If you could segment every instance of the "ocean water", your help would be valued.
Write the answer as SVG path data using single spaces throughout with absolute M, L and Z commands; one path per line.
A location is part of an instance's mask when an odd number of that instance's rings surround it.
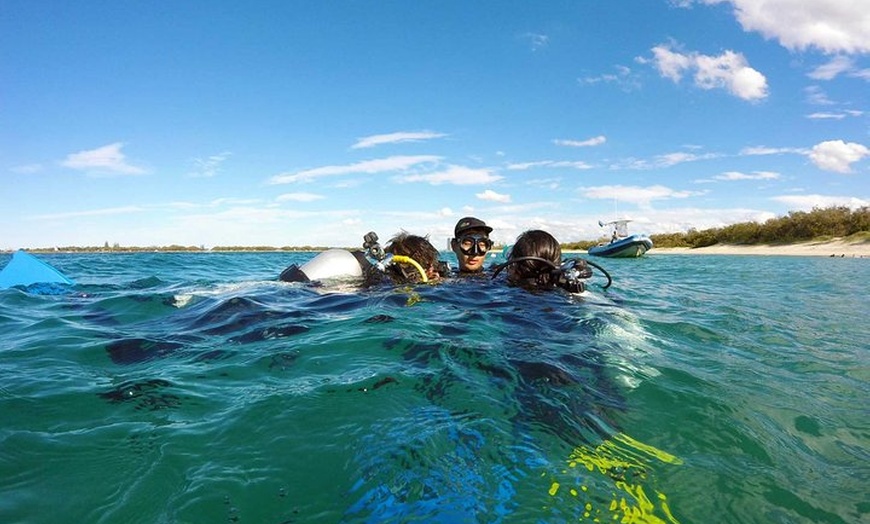
M 614 285 L 605 291 L 594 283 L 586 294 L 532 293 L 486 278 L 360 292 L 346 285 L 318 288 L 274 281 L 283 267 L 310 259 L 313 253 L 47 255 L 41 257 L 78 281 L 68 295 L 34 295 L 15 288 L 0 293 L 0 523 L 206 523 L 508 522 L 870 523 L 870 259 L 841 258 L 649 255 L 633 260 L 595 259 L 612 273 Z

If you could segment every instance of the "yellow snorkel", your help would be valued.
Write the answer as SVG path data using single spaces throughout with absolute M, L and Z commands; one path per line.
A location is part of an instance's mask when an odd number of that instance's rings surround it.
M 392 262 L 397 263 L 404 263 L 412 265 L 420 273 L 421 279 L 423 283 L 428 283 L 429 280 L 425 270 L 422 267 L 417 261 L 407 256 L 401 255 L 393 255 L 391 258 Z

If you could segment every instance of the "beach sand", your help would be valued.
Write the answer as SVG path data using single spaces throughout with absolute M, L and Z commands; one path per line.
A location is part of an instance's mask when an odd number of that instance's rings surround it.
M 843 257 L 870 258 L 870 241 L 852 242 L 847 242 L 840 240 L 833 240 L 822 242 L 810 242 L 781 245 L 734 245 L 720 244 L 703 248 L 667 248 L 655 247 L 646 253 L 647 257 L 659 254 L 697 255 L 753 255 L 760 256 L 767 255 Z M 586 251 L 563 250 L 563 253 L 586 253 Z
M 811 242 L 782 245 L 718 245 L 702 248 L 661 248 L 655 247 L 647 253 L 648 255 L 663 254 L 710 255 L 773 255 L 843 257 L 853 257 L 870 258 L 870 242 L 846 242 L 839 240 L 822 242 Z

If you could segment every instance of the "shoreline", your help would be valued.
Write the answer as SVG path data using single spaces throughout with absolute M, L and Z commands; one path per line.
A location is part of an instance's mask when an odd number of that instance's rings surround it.
M 653 247 L 645 256 L 668 255 L 741 255 L 764 256 L 807 256 L 849 258 L 870 258 L 870 241 L 857 241 L 829 240 L 777 245 L 764 244 L 752 245 L 719 244 L 701 248 L 675 247 Z M 186 250 L 181 250 L 154 248 L 100 249 L 62 250 L 38 249 L 24 249 L 34 254 L 121 254 L 150 253 L 184 253 L 197 254 L 220 253 L 302 253 L 321 252 L 329 248 L 310 247 L 305 249 L 299 248 L 253 248 Z M 562 253 L 588 254 L 587 250 L 573 249 L 565 249 Z M 0 254 L 13 254 L 14 250 L 0 250 Z
M 717 244 L 712 246 L 700 248 L 665 248 L 653 247 L 645 256 L 668 255 L 741 255 L 764 256 L 807 256 L 849 258 L 870 258 L 870 242 L 846 242 L 838 240 L 821 242 L 808 242 L 779 245 L 739 245 Z

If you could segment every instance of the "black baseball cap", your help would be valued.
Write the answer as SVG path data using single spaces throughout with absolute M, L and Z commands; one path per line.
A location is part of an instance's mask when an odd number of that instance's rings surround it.
M 493 229 L 485 224 L 485 222 L 474 217 L 464 217 L 458 221 L 455 227 L 454 234 L 455 237 L 459 237 L 465 231 L 473 229 L 484 229 L 488 235 Z

